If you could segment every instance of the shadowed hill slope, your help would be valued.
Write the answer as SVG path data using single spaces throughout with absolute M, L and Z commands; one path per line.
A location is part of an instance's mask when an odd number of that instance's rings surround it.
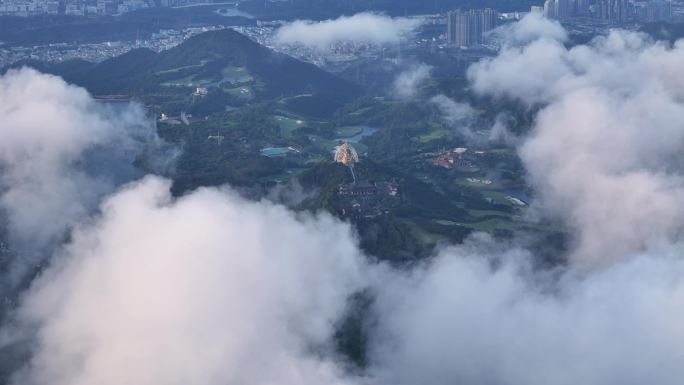
M 145 49 L 137 49 L 100 63 L 87 63 L 76 61 L 56 64 L 29 62 L 17 63 L 14 67 L 28 65 L 43 71 L 64 77 L 67 81 L 84 87 L 95 95 L 114 94 L 134 95 L 186 93 L 198 86 L 234 92 L 241 87 L 249 88 L 250 98 L 257 100 L 265 100 L 279 98 L 293 98 L 298 107 L 328 113 L 361 94 L 358 87 L 315 66 L 271 50 L 251 40 L 247 37 L 231 29 L 226 29 L 202 33 L 169 50 L 158 53 Z M 230 75 L 239 72 L 241 76 Z

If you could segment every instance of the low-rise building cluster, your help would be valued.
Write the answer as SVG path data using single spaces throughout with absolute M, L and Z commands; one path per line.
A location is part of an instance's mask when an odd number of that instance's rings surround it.
M 203 0 L 64 0 L 60 1 L 50 0 L 0 0 L 0 15 L 23 16 L 23 17 L 44 14 L 60 14 L 84 16 L 95 15 L 109 15 L 120 14 L 146 8 L 158 6 L 165 7 L 174 7 L 191 5 L 206 2 Z
M 35 60 L 46 62 L 60 62 L 77 59 L 93 62 L 100 62 L 120 55 L 137 48 L 146 48 L 158 52 L 175 47 L 190 37 L 202 32 L 215 29 L 222 29 L 227 27 L 217 26 L 197 28 L 188 28 L 181 30 L 160 30 L 149 38 L 130 41 L 123 41 L 83 44 L 75 44 L 59 43 L 28 47 L 24 46 L 0 48 L 0 69 L 20 61 Z

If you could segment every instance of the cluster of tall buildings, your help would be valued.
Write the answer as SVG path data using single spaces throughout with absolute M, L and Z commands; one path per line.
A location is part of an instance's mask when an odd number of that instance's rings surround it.
M 487 8 L 488 9 L 473 9 L 465 11 L 459 10 L 451 11 L 447 13 L 447 40 L 449 45 L 455 47 L 469 47 L 484 44 L 487 32 L 493 29 L 498 25 L 499 15 L 496 10 Z
M 666 20 L 672 18 L 672 2 L 669 0 L 653 0 L 651 1 L 643 1 L 635 3 L 633 9 L 635 19 L 643 21 L 653 21 Z
M 532 12 L 543 12 L 546 17 L 558 20 L 566 20 L 573 17 L 580 16 L 592 16 L 598 19 L 618 23 L 630 20 L 639 21 L 653 21 L 669 19 L 672 15 L 671 7 L 671 0 L 560 0 L 546 0 L 543 7 L 533 7 Z
M 576 16 L 590 14 L 591 8 L 595 2 L 600 0 L 545 0 L 543 8 L 543 12 L 546 17 L 559 20 L 564 20 Z
M 543 10 L 544 16 L 548 18 L 561 20 L 567 18 L 566 14 L 567 6 L 570 0 L 546 0 L 544 3 Z
M 627 20 L 630 14 L 631 3 L 627 0 L 597 0 L 595 7 L 594 14 L 598 19 L 617 22 L 622 22 Z

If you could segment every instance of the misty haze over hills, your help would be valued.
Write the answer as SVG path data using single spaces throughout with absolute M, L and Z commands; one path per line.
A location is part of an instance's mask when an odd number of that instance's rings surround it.
M 25 60 L 13 64 L 0 75 L 0 288 L 0 383 L 9 385 L 342 384 L 347 385 L 424 384 L 569 385 L 680 384 L 684 374 L 684 157 L 684 43 L 655 39 L 644 32 L 615 28 L 578 44 L 567 26 L 533 11 L 490 32 L 499 46 L 462 49 L 422 43 L 431 23 L 387 10 L 387 14 L 367 13 L 318 22 L 301 20 L 280 25 L 274 37 L 302 52 L 346 58 L 350 49 L 361 54 L 343 66 L 333 60 L 315 65 L 273 50 L 231 28 L 198 33 L 166 51 L 138 49 L 101 62 Z M 386 2 L 329 1 L 329 12 L 360 6 L 382 10 Z M 291 9 L 320 2 L 272 3 L 273 9 Z

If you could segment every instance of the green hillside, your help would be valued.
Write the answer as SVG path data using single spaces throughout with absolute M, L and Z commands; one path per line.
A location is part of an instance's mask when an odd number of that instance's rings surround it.
M 209 99 L 217 99 L 214 111 L 210 107 L 206 112 L 217 112 L 224 109 L 226 104 L 240 104 L 251 101 L 282 99 L 291 110 L 305 115 L 320 116 L 330 115 L 337 109 L 360 94 L 358 87 L 313 65 L 273 51 L 253 41 L 232 29 L 225 29 L 200 34 L 169 50 L 158 53 L 145 49 L 137 49 L 98 64 L 79 61 L 55 64 L 35 63 L 19 63 L 14 66 L 29 65 L 43 71 L 60 75 L 69 82 L 85 87 L 94 95 L 108 95 L 117 94 L 134 95 L 149 104 L 168 104 L 173 111 L 173 102 L 181 106 L 190 102 L 190 95 L 198 86 L 207 89 Z

